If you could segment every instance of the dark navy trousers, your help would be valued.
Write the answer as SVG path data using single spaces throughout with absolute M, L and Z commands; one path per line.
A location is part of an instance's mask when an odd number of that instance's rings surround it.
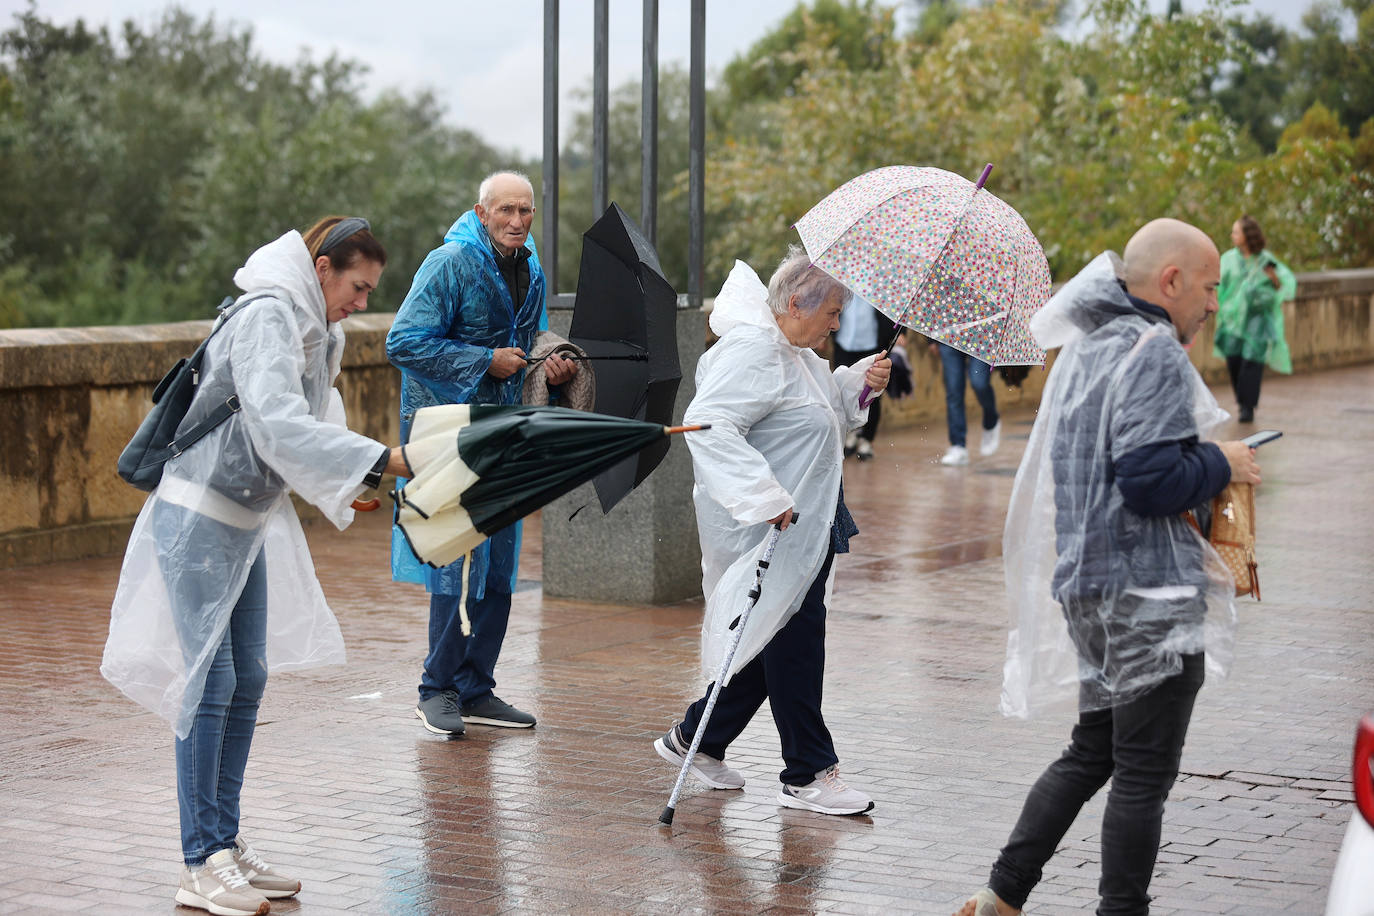
M 705 731 L 698 751 L 723 760 L 729 745 L 744 731 L 766 698 L 769 702 L 781 742 L 781 751 L 785 766 L 780 775 L 782 783 L 799 786 L 812 782 L 818 773 L 839 762 L 821 711 L 825 650 L 825 587 L 835 553 L 831 549 L 796 613 L 753 660 L 739 670 L 721 692 Z M 683 741 L 690 742 L 696 732 L 710 693 L 710 686 L 703 697 L 690 706 L 679 728 Z

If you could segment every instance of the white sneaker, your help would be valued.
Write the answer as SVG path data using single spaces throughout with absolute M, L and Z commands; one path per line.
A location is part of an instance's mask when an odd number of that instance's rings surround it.
M 206 910 L 217 916 L 264 916 L 270 911 L 270 903 L 264 895 L 252 887 L 235 862 L 234 850 L 225 849 L 212 854 L 201 867 L 193 869 L 184 866 L 181 873 L 180 886 L 175 896 L 176 902 L 187 906 Z
M 996 453 L 1000 445 L 1000 437 L 1001 421 L 999 419 L 996 425 L 991 430 L 984 430 L 980 444 L 979 453 L 983 456 L 990 456 Z
M 844 457 L 849 457 L 854 454 L 857 448 L 858 438 L 858 431 L 850 431 L 846 436 L 844 441 L 843 450 Z
M 871 442 L 868 439 L 862 438 L 857 439 L 857 446 L 856 450 L 857 456 L 860 461 L 866 461 L 870 460 L 874 457 L 874 453 Z
M 964 466 L 969 464 L 969 454 L 965 446 L 951 445 L 944 455 L 940 459 L 941 464 L 947 466 Z
M 778 795 L 778 801 L 784 806 L 834 815 L 849 815 L 867 812 L 875 806 L 872 799 L 864 793 L 849 787 L 840 779 L 836 765 L 817 774 L 813 782 L 800 787 L 784 784 Z
M 252 887 L 270 900 L 295 896 L 301 889 L 301 881 L 282 874 L 269 865 L 241 836 L 235 839 L 234 859 L 237 865 Z
M 698 751 L 693 757 L 688 771 L 713 789 L 742 789 L 746 782 L 739 772 L 725 765 L 722 761 Z M 677 728 L 676 727 L 654 742 L 654 749 L 663 759 L 680 767 L 686 758 L 686 752 L 690 747 L 685 747 Z

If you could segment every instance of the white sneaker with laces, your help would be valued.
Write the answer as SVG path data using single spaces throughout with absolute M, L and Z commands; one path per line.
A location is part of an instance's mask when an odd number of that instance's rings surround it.
M 236 837 L 234 853 L 235 862 L 252 887 L 268 899 L 276 899 L 294 896 L 301 888 L 301 881 L 287 877 L 274 869 L 241 837 Z
M 784 806 L 833 815 L 850 815 L 864 813 L 874 808 L 874 803 L 869 796 L 848 786 L 840 779 L 837 766 L 832 766 L 817 774 L 813 782 L 801 787 L 784 784 L 778 796 L 778 802 Z
M 742 789 L 746 783 L 743 776 L 737 771 L 725 765 L 722 761 L 698 751 L 693 757 L 688 771 L 712 789 Z M 676 726 L 675 727 L 666 734 L 654 742 L 654 748 L 662 759 L 681 767 L 691 743 L 683 742 Z
M 183 867 L 178 891 L 175 896 L 176 902 L 187 906 L 206 910 L 217 916 L 264 916 L 270 911 L 270 903 L 264 895 L 252 887 L 235 862 L 235 850 L 225 849 L 212 854 L 200 868 Z
M 940 460 L 941 464 L 947 466 L 964 466 L 969 464 L 969 456 L 966 446 L 951 445 Z
M 1000 436 L 1001 422 L 1000 419 L 991 430 L 984 430 L 980 444 L 979 453 L 983 456 L 990 456 L 996 453 L 1000 445 Z

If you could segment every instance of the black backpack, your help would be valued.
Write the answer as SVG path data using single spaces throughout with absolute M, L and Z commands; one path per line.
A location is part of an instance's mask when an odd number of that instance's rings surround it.
M 240 404 L 236 394 L 231 394 L 202 420 L 178 438 L 176 433 L 190 406 L 200 380 L 200 369 L 209 340 L 236 313 L 250 302 L 267 294 L 261 294 L 237 301 L 227 296 L 218 308 L 220 313 L 211 331 L 190 356 L 179 360 L 157 385 L 152 394 L 153 406 L 119 457 L 116 469 L 120 477 L 140 490 L 151 491 L 159 485 L 165 461 L 178 455 L 238 411 Z

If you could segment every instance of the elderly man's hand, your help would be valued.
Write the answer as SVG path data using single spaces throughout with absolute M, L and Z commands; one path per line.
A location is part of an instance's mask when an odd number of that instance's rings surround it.
M 1235 482 L 1257 484 L 1261 483 L 1260 469 L 1254 458 L 1254 449 L 1242 441 L 1235 440 L 1217 443 L 1231 468 L 1231 480 Z
M 865 383 L 875 394 L 884 391 L 888 384 L 891 371 L 892 361 L 884 351 L 879 359 L 875 361 L 867 371 L 865 377 Z
M 546 379 L 548 385 L 560 385 L 572 379 L 578 371 L 578 364 L 576 360 L 566 358 L 551 353 L 545 360 Z
M 493 350 L 492 361 L 486 373 L 497 379 L 506 379 L 527 365 L 523 349 L 515 347 L 513 348 L 498 348 Z

